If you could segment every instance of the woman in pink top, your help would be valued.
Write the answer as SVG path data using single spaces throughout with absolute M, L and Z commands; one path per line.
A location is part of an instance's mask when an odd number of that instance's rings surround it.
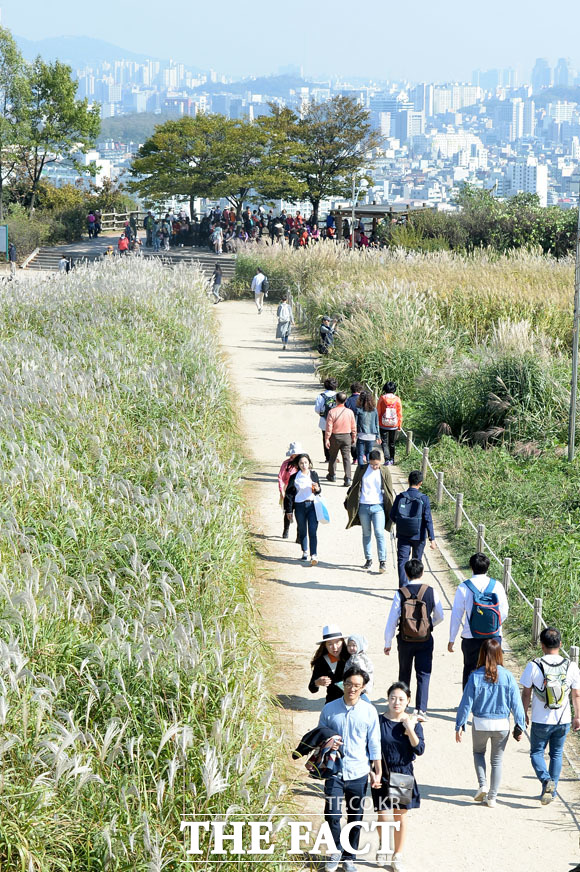
M 290 478 L 298 470 L 297 461 L 297 457 L 302 454 L 302 446 L 297 442 L 291 442 L 288 450 L 286 454 L 287 459 L 283 461 L 278 474 L 278 482 L 280 494 L 280 501 L 282 508 L 287 485 Z M 289 529 L 292 522 L 284 512 L 283 529 L 282 538 L 287 539 L 289 536 Z

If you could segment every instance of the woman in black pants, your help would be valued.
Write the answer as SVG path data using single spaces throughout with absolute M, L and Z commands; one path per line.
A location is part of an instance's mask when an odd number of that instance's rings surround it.
M 290 477 L 284 497 L 284 509 L 287 519 L 291 520 L 293 511 L 295 513 L 298 529 L 298 536 L 302 549 L 302 560 L 308 560 L 308 546 L 310 546 L 311 565 L 315 566 L 318 562 L 317 551 L 317 531 L 318 523 L 314 503 L 314 498 L 321 490 L 318 474 L 313 470 L 311 460 L 308 454 L 301 454 L 296 460 L 298 471 Z

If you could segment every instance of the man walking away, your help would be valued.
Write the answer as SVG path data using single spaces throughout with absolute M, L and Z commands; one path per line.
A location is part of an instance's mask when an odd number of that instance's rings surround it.
M 398 680 L 410 686 L 412 669 L 414 663 L 417 682 L 415 713 L 420 721 L 426 721 L 429 686 L 432 668 L 434 643 L 432 633 L 434 627 L 444 620 L 443 608 L 437 591 L 422 580 L 424 568 L 420 560 L 413 558 L 406 562 L 404 570 L 408 582 L 395 593 L 385 628 L 384 643 L 384 653 L 388 656 L 391 650 L 393 637 L 398 627 L 397 640 L 399 668 Z
M 14 243 L 10 243 L 8 250 L 8 257 L 10 266 L 10 270 L 11 278 L 14 278 L 16 273 L 16 266 L 17 262 L 16 255 L 16 248 Z
M 390 515 L 391 520 L 396 524 L 398 570 L 400 587 L 406 584 L 405 565 L 410 556 L 421 561 L 424 551 L 428 534 L 431 548 L 435 549 L 435 537 L 429 497 L 419 491 L 422 485 L 422 473 L 416 470 L 411 472 L 408 478 L 409 488 L 397 496 Z
M 455 639 L 463 621 L 462 637 L 463 669 L 462 687 L 465 689 L 470 673 L 476 668 L 481 644 L 487 638 L 497 638 L 501 643 L 502 633 L 502 626 L 508 615 L 509 605 L 502 583 L 487 576 L 490 560 L 484 553 L 476 552 L 470 559 L 470 567 L 473 574 L 472 578 L 461 583 L 456 591 L 451 614 L 448 652 L 453 653 Z
M 346 399 L 345 406 L 350 409 L 356 417 L 356 412 L 358 399 L 360 392 L 364 390 L 365 386 L 360 382 L 354 382 L 350 385 L 351 395 Z M 357 463 L 357 458 L 356 443 L 351 450 L 351 455 L 353 463 Z
M 331 854 L 325 865 L 325 872 L 336 872 L 341 862 L 344 872 L 356 872 L 355 853 L 340 850 L 341 816 L 342 799 L 346 801 L 348 823 L 361 821 L 364 813 L 364 798 L 367 792 L 369 770 L 371 766 L 371 787 L 380 787 L 382 771 L 380 733 L 378 713 L 372 704 L 360 698 L 369 680 L 368 674 L 357 666 L 345 672 L 343 678 L 344 696 L 326 704 L 320 714 L 319 727 L 332 728 L 337 734 L 331 749 L 342 751 L 342 770 L 338 774 L 327 777 L 324 784 L 325 804 L 325 818 L 339 852 Z M 354 852 L 358 849 L 361 827 L 353 827 L 350 833 L 350 844 Z
M 574 731 L 580 730 L 580 673 L 578 666 L 560 653 L 561 634 L 555 627 L 547 627 L 540 633 L 542 656 L 529 662 L 525 668 L 520 680 L 522 687 L 522 701 L 526 717 L 526 724 L 529 724 L 528 708 L 531 700 L 532 710 L 530 737 L 530 757 L 536 775 L 542 785 L 540 802 L 543 806 L 548 804 L 555 798 L 562 765 L 564 744 L 571 725 Z M 548 747 L 549 767 L 545 761 L 545 751 Z M 570 695 L 574 709 L 574 719 L 571 714 Z
M 254 294 L 255 303 L 257 308 L 258 314 L 261 314 L 263 306 L 264 296 L 266 289 L 263 282 L 267 282 L 266 276 L 265 276 L 260 267 L 258 267 L 255 275 L 252 281 L 251 288 Z
M 336 481 L 336 464 L 338 453 L 341 453 L 344 470 L 344 486 L 351 486 L 351 445 L 356 442 L 356 424 L 354 415 L 351 410 L 345 407 L 346 395 L 343 391 L 336 394 L 336 405 L 329 411 L 326 419 L 325 438 L 325 445 L 329 451 L 327 480 Z
M 326 446 L 326 421 L 328 413 L 332 407 L 336 405 L 336 396 L 338 385 L 337 379 L 332 378 L 328 378 L 324 380 L 324 391 L 316 398 L 314 409 L 319 418 L 319 427 L 322 432 L 322 440 L 325 459 L 328 464 L 329 452 Z
M 402 406 L 400 398 L 396 394 L 397 385 L 393 382 L 386 382 L 383 388 L 381 396 L 378 401 L 377 408 L 382 445 L 386 465 L 393 465 L 395 460 L 395 444 L 398 432 L 402 429 Z

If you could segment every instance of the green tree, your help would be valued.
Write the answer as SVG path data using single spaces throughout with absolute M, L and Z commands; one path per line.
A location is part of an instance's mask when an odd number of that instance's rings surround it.
M 77 83 L 72 80 L 70 67 L 58 61 L 47 63 L 39 57 L 26 68 L 29 93 L 22 115 L 26 125 L 26 140 L 20 147 L 21 160 L 30 185 L 28 201 L 29 215 L 33 212 L 41 176 L 46 165 L 60 158 L 72 158 L 76 152 L 85 152 L 94 145 L 100 126 L 99 107 L 90 108 L 87 100 L 76 100 Z M 91 171 L 86 167 L 79 167 L 79 171 Z
M 25 126 L 21 117 L 22 103 L 27 90 L 24 75 L 24 61 L 9 30 L 0 27 L 0 222 L 4 220 L 4 190 L 5 184 L 13 174 L 19 162 L 19 155 L 17 147 L 25 135 Z
M 301 117 L 294 116 L 292 125 L 287 118 L 284 123 L 298 148 L 295 155 L 291 156 L 291 170 L 302 191 L 302 196 L 309 200 L 312 205 L 314 221 L 318 223 L 318 213 L 321 200 L 331 196 L 350 196 L 353 175 L 364 175 L 370 164 L 371 152 L 380 146 L 383 137 L 371 129 L 369 113 L 352 98 L 339 95 L 324 103 L 309 103 Z

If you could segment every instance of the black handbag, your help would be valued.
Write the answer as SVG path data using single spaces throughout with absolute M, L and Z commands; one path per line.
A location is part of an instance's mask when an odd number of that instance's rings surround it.
M 414 785 L 414 776 L 412 775 L 390 772 L 389 774 L 388 797 L 394 806 L 400 806 L 407 807 L 411 804 Z

